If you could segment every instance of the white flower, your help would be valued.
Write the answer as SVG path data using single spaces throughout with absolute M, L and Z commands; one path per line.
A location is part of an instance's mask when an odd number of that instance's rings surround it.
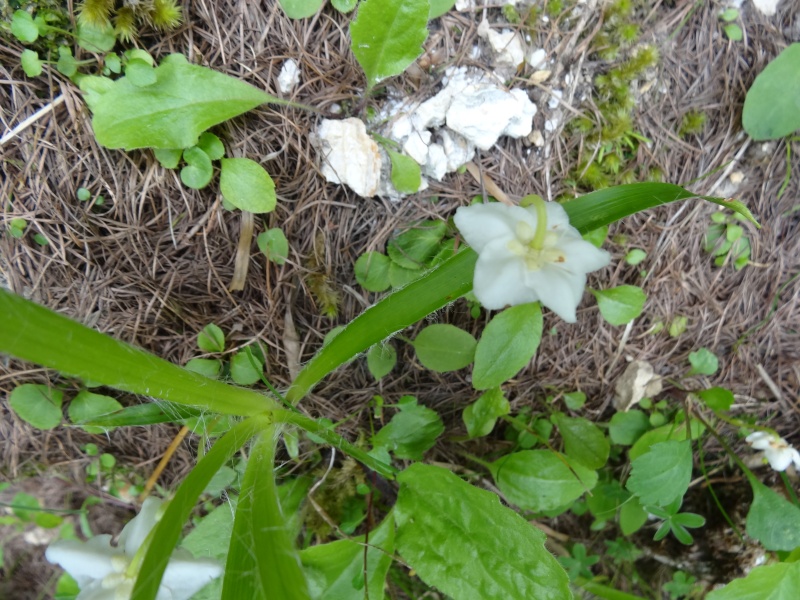
M 764 451 L 764 454 L 772 468 L 777 471 L 785 471 L 793 462 L 796 468 L 800 468 L 800 453 L 783 439 L 769 433 L 761 431 L 755 431 L 744 439 L 755 449 Z
M 556 202 L 545 203 L 541 198 L 529 196 L 534 204 L 526 208 L 495 203 L 460 207 L 453 220 L 466 241 L 479 255 L 474 273 L 473 292 L 486 309 L 499 309 L 505 306 L 539 301 L 566 321 L 572 323 L 576 322 L 576 310 L 584 291 L 587 273 L 608 266 L 611 255 L 582 239 L 580 233 L 570 225 L 566 211 Z
M 74 540 L 61 540 L 50 545 L 45 554 L 48 561 L 59 564 L 75 579 L 81 590 L 76 600 L 129 600 L 137 573 L 131 573 L 129 568 L 137 553 L 160 517 L 161 501 L 149 497 L 144 503 L 140 513 L 123 528 L 116 546 L 111 546 L 111 535 L 98 535 L 85 542 Z M 208 583 L 222 573 L 222 567 L 215 561 L 204 559 L 195 559 L 186 550 L 177 550 L 169 561 L 156 596 L 156 600 L 187 600 Z

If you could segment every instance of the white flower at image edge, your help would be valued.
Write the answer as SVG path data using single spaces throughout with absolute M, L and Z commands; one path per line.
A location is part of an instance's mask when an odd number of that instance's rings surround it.
M 111 545 L 112 535 L 98 535 L 85 542 L 74 540 L 61 540 L 50 545 L 46 552 L 47 560 L 64 568 L 77 582 L 81 590 L 76 600 L 129 600 L 136 576 L 127 572 L 134 557 L 159 519 L 160 500 L 148 498 L 144 503 L 140 513 L 123 528 L 116 546 Z M 172 554 L 156 596 L 156 600 L 187 600 L 204 586 L 222 573 L 222 567 L 215 561 L 208 559 L 195 559 L 186 550 L 177 550 Z
M 766 458 L 772 468 L 777 471 L 785 471 L 793 462 L 796 468 L 800 469 L 800 453 L 785 440 L 772 434 L 761 431 L 757 431 L 747 436 L 745 440 L 755 449 L 763 451 Z
M 576 309 L 582 298 L 588 273 L 607 266 L 610 262 L 610 255 L 583 239 L 578 231 L 570 225 L 568 217 L 561 205 L 536 198 L 539 206 L 520 207 L 494 203 L 458 208 L 454 218 L 455 224 L 467 242 L 479 255 L 474 272 L 473 293 L 485 308 L 495 310 L 508 306 L 538 301 L 569 323 L 576 322 Z M 539 228 L 540 236 L 536 235 L 539 218 L 545 215 L 546 224 Z

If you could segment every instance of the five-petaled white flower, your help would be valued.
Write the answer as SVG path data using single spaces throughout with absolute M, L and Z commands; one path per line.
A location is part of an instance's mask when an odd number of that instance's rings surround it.
M 61 540 L 50 545 L 46 552 L 46 560 L 60 565 L 75 579 L 81 590 L 76 600 L 129 600 L 137 574 L 131 567 L 137 553 L 160 517 L 161 501 L 149 497 L 144 503 L 139 514 L 124 527 L 115 546 L 111 545 L 111 535 L 98 535 L 85 542 L 74 540 Z M 222 567 L 215 561 L 207 559 L 195 559 L 186 550 L 176 550 L 169 562 L 156 595 L 156 600 L 187 600 L 208 583 L 222 573 Z
M 587 273 L 607 266 L 610 262 L 610 255 L 584 240 L 576 229 L 570 225 L 568 217 L 562 206 L 554 202 L 545 202 L 539 197 L 528 196 L 531 206 L 525 207 L 492 203 L 458 208 L 454 218 L 455 224 L 469 245 L 479 254 L 474 273 L 473 293 L 486 309 L 500 309 L 505 306 L 539 301 L 566 321 L 572 323 L 576 322 L 576 310 L 584 291 Z
M 785 471 L 793 462 L 796 468 L 800 469 L 800 453 L 784 439 L 763 431 L 757 431 L 747 436 L 745 439 L 754 449 L 763 450 L 766 458 L 772 468 L 777 471 Z

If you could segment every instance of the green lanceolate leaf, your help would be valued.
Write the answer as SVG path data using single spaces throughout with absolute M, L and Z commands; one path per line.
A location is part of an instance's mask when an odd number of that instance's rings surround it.
M 422 364 L 427 368 L 437 372 L 448 372 L 462 369 L 471 363 L 473 359 L 477 342 L 471 334 L 452 325 L 446 324 L 435 324 L 427 327 L 418 334 L 413 343 L 417 356 Z
M 721 589 L 713 591 L 707 596 L 707 600 L 795 600 L 800 589 L 800 561 L 791 563 L 781 563 L 756 567 L 744 578 L 734 580 Z
M 144 558 L 130 600 L 155 600 L 164 571 L 184 526 L 196 504 L 198 498 L 213 477 L 238 449 L 258 432 L 266 430 L 272 432 L 269 419 L 264 416 L 256 416 L 241 422 L 220 438 L 189 474 L 179 487 L 174 497 L 169 503 L 163 516 L 154 529 L 152 541 Z
M 189 418 L 198 417 L 202 414 L 202 410 L 187 406 L 166 402 L 160 403 L 147 403 L 126 407 L 118 411 L 103 415 L 97 415 L 92 418 L 75 423 L 83 427 L 95 427 L 104 429 L 123 426 L 140 426 L 171 422 L 179 422 Z
M 742 118 L 744 129 L 756 141 L 781 138 L 792 133 L 800 128 L 800 68 L 800 43 L 794 43 L 783 50 L 757 77 L 746 95 Z
M 275 431 L 271 428 L 261 434 L 252 449 L 243 480 L 231 538 L 223 585 L 222 600 L 238 600 L 246 598 L 256 600 L 296 600 L 311 599 L 296 549 L 278 500 L 274 476 Z
M 753 477 L 748 477 L 753 491 L 753 501 L 746 519 L 746 530 L 748 535 L 757 540 L 768 550 L 776 551 L 780 550 L 791 551 L 800 546 L 800 508 L 761 483 Z
M 275 186 L 273 180 L 264 168 L 254 161 L 246 158 L 221 159 L 220 189 L 225 199 L 241 210 L 256 213 L 266 213 L 271 211 L 275 208 L 276 202 Z
M 418 574 L 423 581 L 451 597 L 460 600 L 485 600 L 491 598 L 527 598 L 539 600 L 564 600 L 571 597 L 566 574 L 554 558 L 544 547 L 545 536 L 512 510 L 501 505 L 496 495 L 469 485 L 445 469 L 416 463 L 399 475 L 400 487 L 395 512 L 397 527 L 396 545 L 401 556 Z
M 690 439 L 680 441 L 668 441 L 655 444 L 644 454 L 632 461 L 632 471 L 627 483 L 627 489 L 639 497 L 640 501 L 643 505 L 664 506 L 682 497 L 687 490 L 691 479 L 692 469 L 692 452 Z
M 98 142 L 106 147 L 130 150 L 140 148 L 160 148 L 164 149 L 189 148 L 197 144 L 200 136 L 206 129 L 250 110 L 261 104 L 269 102 L 282 104 L 286 103 L 244 82 L 211 69 L 178 61 L 168 61 L 155 69 L 156 82 L 146 87 L 138 87 L 125 77 L 116 80 L 105 93 L 93 100 L 91 107 L 94 113 L 92 123 Z
M 604 466 L 608 459 L 610 448 L 610 444 L 601 430 L 587 419 L 580 417 L 569 417 L 561 413 L 556 413 L 551 418 L 552 422 L 557 426 L 564 442 L 567 456 L 578 461 L 583 465 L 591 469 L 598 469 Z
M 498 386 L 515 375 L 532 360 L 541 340 L 543 324 L 541 305 L 537 302 L 514 306 L 498 314 L 492 319 L 483 332 L 475 353 L 475 364 L 473 374 L 473 388 L 483 390 Z
M 216 412 L 246 416 L 268 411 L 277 406 L 273 400 L 252 391 L 227 385 L 188 371 L 145 351 L 85 327 L 67 318 L 4 290 L 0 288 L 0 351 L 92 382 L 121 390 L 206 409 Z
M 366 75 L 369 89 L 385 78 L 400 74 L 422 53 L 422 45 L 428 35 L 427 24 L 429 9 L 428 0 L 363 0 L 359 6 L 357 16 L 350 26 L 351 46 L 353 52 Z
M 574 462 L 570 463 L 563 457 L 548 450 L 527 450 L 506 455 L 488 466 L 499 488 L 507 499 L 522 508 L 539 512 L 565 507 L 595 486 L 598 480 L 596 472 Z

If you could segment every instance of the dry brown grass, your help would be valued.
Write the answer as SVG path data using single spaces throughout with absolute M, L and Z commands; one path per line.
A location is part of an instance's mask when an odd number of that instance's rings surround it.
M 182 187 L 175 173 L 161 168 L 147 151 L 126 153 L 99 148 L 92 135 L 89 115 L 75 87 L 52 71 L 31 81 L 18 66 L 20 45 L 0 45 L 0 103 L 3 128 L 12 126 L 62 95 L 66 101 L 0 149 L 2 228 L 14 217 L 26 217 L 30 230 L 47 236 L 50 246 L 0 236 L 0 274 L 10 289 L 109 334 L 181 364 L 197 354 L 194 337 L 206 323 L 215 322 L 228 334 L 230 351 L 257 338 L 269 348 L 267 376 L 278 387 L 289 384 L 282 338 L 287 307 L 291 312 L 307 361 L 333 326 L 347 322 L 375 298 L 356 285 L 351 266 L 363 251 L 381 249 L 396 230 L 421 218 L 445 218 L 480 190 L 468 176 L 453 175 L 423 194 L 397 204 L 360 197 L 323 181 L 308 136 L 319 117 L 299 110 L 263 107 L 216 128 L 230 155 L 262 160 L 276 182 L 280 202 L 275 212 L 257 221 L 257 231 L 279 225 L 290 239 L 291 255 L 284 267 L 267 264 L 254 245 L 244 292 L 229 292 L 241 216 L 223 210 L 213 186 L 198 192 Z M 798 0 L 783 0 L 779 17 L 768 20 L 747 10 L 747 40 L 734 45 L 718 34 L 715 5 L 657 2 L 642 18 L 644 39 L 662 50 L 656 85 L 639 102 L 635 127 L 654 144 L 640 147 L 640 163 L 661 167 L 668 182 L 687 183 L 732 161 L 747 176 L 738 193 L 764 227 L 750 232 L 754 264 L 737 273 L 731 266 L 716 268 L 701 247 L 713 206 L 698 201 L 667 207 L 625 220 L 612 228 L 649 254 L 640 268 L 618 261 L 591 279 L 595 286 L 642 285 L 649 296 L 644 315 L 629 329 L 606 325 L 587 297 L 575 327 L 546 318 L 545 331 L 557 326 L 558 335 L 545 335 L 534 363 L 505 388 L 515 410 L 540 402 L 549 394 L 582 389 L 589 397 L 583 415 L 607 421 L 614 384 L 628 357 L 650 361 L 665 378 L 680 379 L 691 351 L 705 345 L 720 357 L 721 372 L 704 382 L 733 389 L 741 414 L 770 418 L 786 437 L 797 440 L 800 379 L 800 319 L 798 310 L 800 261 L 800 165 L 794 160 L 789 187 L 777 198 L 787 168 L 784 141 L 768 147 L 748 142 L 739 125 L 743 98 L 755 75 L 787 44 L 800 38 Z M 179 51 L 196 61 L 271 91 L 283 60 L 292 57 L 301 64 L 302 82 L 292 98 L 327 113 L 333 104 L 358 105 L 364 82 L 347 44 L 346 19 L 328 7 L 311 19 L 293 23 L 284 17 L 274 0 L 260 3 L 203 0 L 186 5 L 187 24 L 172 34 L 140 40 L 156 56 Z M 34 433 L 2 404 L 0 408 L 1 479 L 42 482 L 31 475 L 56 471 L 71 479 L 71 501 L 99 492 L 82 483 L 82 445 L 91 440 L 146 476 L 177 429 L 171 427 L 116 430 L 109 439 L 68 429 Z M 375 393 L 391 401 L 408 392 L 441 413 L 450 433 L 461 434 L 461 409 L 475 396 L 466 373 L 437 375 L 423 369 L 408 348 L 400 348 L 401 363 L 384 381 L 374 383 L 360 360 L 328 377 L 301 406 L 308 414 L 340 420 L 357 413 L 343 428 L 351 436 L 367 421 L 360 417 Z M 580 142 L 565 135 L 553 141 L 549 156 L 508 139 L 480 159 L 481 168 L 513 197 L 535 192 L 552 198 L 562 192 Z M 430 95 L 445 64 L 469 64 L 477 23 L 470 15 L 451 14 L 433 29 L 426 55 L 438 65 L 430 72 L 393 81 L 392 86 L 405 95 Z M 563 31 L 555 24 L 534 32 L 534 40 L 558 57 L 558 71 L 582 61 L 589 78 L 596 68 L 587 58 L 585 30 Z M 321 316 L 304 279 L 318 243 L 324 244 L 322 270 L 341 293 L 341 310 L 335 321 Z M 4 395 L 21 382 L 58 380 L 54 374 L 9 360 L 0 365 L 0 389 Z M 703 134 L 683 141 L 674 132 L 688 109 L 705 111 L 709 121 Z M 191 467 L 196 441 L 185 443 L 162 482 L 171 488 Z M 438 321 L 457 323 L 477 334 L 488 318 L 470 321 L 464 304 L 458 302 L 435 316 Z M 690 328 L 679 338 L 647 333 L 653 322 L 686 315 Z M 93 209 L 75 199 L 81 186 L 106 196 L 106 205 Z M 712 194 L 720 190 L 718 173 L 691 185 L 698 193 Z M 463 461 L 444 443 L 430 457 L 449 462 Z M 677 384 L 666 388 L 665 396 L 681 404 L 685 395 Z M 561 520 L 552 525 L 576 536 L 579 523 Z M 17 599 L 46 581 L 39 575 L 38 585 L 16 587 Z M 618 260 L 628 248 L 607 244 Z M 477 452 L 488 449 L 485 440 L 470 448 Z M 535 89 L 532 97 L 546 99 L 546 91 Z M 63 502 L 62 491 L 47 500 Z

